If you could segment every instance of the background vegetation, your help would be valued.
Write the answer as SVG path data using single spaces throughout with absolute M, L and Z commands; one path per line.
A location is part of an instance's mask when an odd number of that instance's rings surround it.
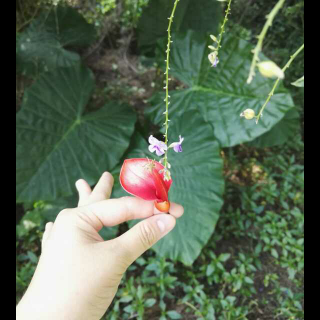
M 208 31 L 217 35 L 223 14 L 223 4 L 216 1 L 202 0 L 196 6 L 194 1 L 181 0 L 175 18 L 171 68 L 173 79 L 171 83 L 171 136 L 183 135 L 187 138 L 182 156 L 171 159 L 176 188 L 172 190 L 172 199 L 185 205 L 186 213 L 177 230 L 153 251 L 148 252 L 129 269 L 106 319 L 304 319 L 304 90 L 290 85 L 304 74 L 304 56 L 299 56 L 287 73 L 285 80 L 267 109 L 261 125 L 243 122 L 238 115 L 247 106 L 258 110 L 274 83 L 257 76 L 251 88 L 245 85 L 252 48 L 268 14 L 277 1 L 249 0 L 234 0 L 221 53 L 221 62 L 216 70 L 211 69 L 207 60 Z M 110 170 L 117 177 L 122 159 L 133 156 L 148 156 L 145 139 L 150 134 L 158 135 L 163 119 L 163 56 L 167 21 L 172 5 L 170 0 L 17 1 L 17 73 L 16 92 L 17 124 L 17 168 L 16 303 L 20 299 L 30 281 L 40 254 L 40 242 L 45 223 L 54 219 L 61 209 L 76 205 L 74 181 L 81 176 L 93 185 L 103 170 Z M 266 38 L 263 53 L 282 67 L 304 40 L 304 0 L 287 0 Z M 124 224 L 118 228 L 103 229 L 102 234 L 105 239 L 121 234 L 129 227 Z M 113 197 L 122 196 L 122 191 L 116 183 Z M 188 233 L 187 240 L 180 235 Z

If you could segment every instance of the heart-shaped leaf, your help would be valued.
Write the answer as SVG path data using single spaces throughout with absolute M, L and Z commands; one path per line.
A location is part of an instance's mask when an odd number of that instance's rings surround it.
M 182 218 L 178 220 L 175 229 L 157 244 L 155 245 L 154 250 L 161 256 L 165 256 L 174 260 L 178 260 L 190 266 L 200 253 L 203 246 L 207 243 L 213 232 L 219 216 L 219 212 L 223 202 L 222 197 L 224 186 L 224 180 L 222 174 L 223 163 L 220 154 L 219 144 L 214 137 L 212 128 L 209 124 L 205 123 L 201 115 L 194 111 L 188 111 L 181 115 L 170 128 L 169 133 L 170 142 L 177 141 L 180 134 L 185 138 L 183 145 L 183 153 L 176 154 L 172 150 L 169 154 L 169 161 L 172 166 L 171 172 L 173 181 L 169 194 L 170 201 L 176 202 L 181 204 L 185 207 L 185 212 Z M 128 158 L 143 157 L 154 157 L 148 150 L 148 144 L 139 134 L 135 134 L 134 148 L 129 151 L 125 156 Z M 119 189 L 119 183 L 116 182 L 113 196 L 118 197 L 126 194 Z M 114 173 L 120 171 L 116 169 Z
M 88 24 L 85 20 L 76 10 L 69 7 L 58 7 L 48 12 L 44 12 L 36 19 L 29 26 L 23 33 L 17 35 L 16 46 L 17 71 L 29 75 L 33 76 L 45 71 L 49 71 L 59 67 L 69 67 L 79 62 L 80 58 L 78 54 L 65 49 L 66 47 L 75 46 L 81 46 L 88 45 L 95 39 L 95 31 L 94 26 Z
M 174 18 L 172 28 L 172 32 L 183 32 L 187 30 L 193 30 L 200 33 L 205 33 L 210 32 L 216 34 L 221 20 L 222 14 L 221 4 L 214 0 L 184 0 L 179 2 Z M 144 9 L 138 25 L 138 41 L 140 49 L 145 53 L 149 53 L 154 51 L 157 41 L 161 38 L 167 36 L 168 18 L 171 14 L 174 5 L 174 1 L 168 0 L 150 0 L 148 6 Z
M 273 147 L 274 146 L 284 144 L 288 139 L 288 138 L 292 137 L 298 133 L 299 133 L 300 123 L 300 119 L 298 110 L 295 107 L 286 113 L 284 118 L 271 129 L 271 130 L 260 136 L 251 142 L 247 143 L 249 146 L 259 148 Z
M 247 85 L 246 81 L 249 71 L 252 55 L 252 45 L 245 41 L 232 37 L 226 37 L 219 54 L 220 63 L 217 68 L 211 68 L 208 58 L 208 44 L 212 42 L 210 38 L 194 32 L 188 32 L 187 35 L 176 35 L 172 38 L 174 42 L 171 51 L 170 73 L 184 83 L 189 88 L 175 92 L 171 92 L 170 117 L 172 126 L 186 110 L 195 109 L 200 111 L 205 120 L 212 125 L 215 135 L 223 147 L 230 147 L 245 142 L 251 141 L 267 132 L 283 119 L 288 111 L 293 109 L 294 105 L 290 94 L 281 86 L 272 98 L 261 119 L 257 125 L 254 120 L 250 121 L 240 118 L 240 113 L 249 108 L 259 112 L 274 84 L 273 80 L 266 79 L 258 74 L 251 85 Z M 163 94 L 156 94 L 151 101 L 152 108 L 146 109 L 146 113 L 155 124 L 161 125 L 163 121 Z M 159 57 L 160 61 L 164 61 L 163 54 L 165 50 L 164 43 L 160 42 Z
M 70 68 L 61 68 L 51 73 L 44 73 L 25 93 L 22 107 L 17 116 L 17 202 L 31 202 L 37 200 L 53 200 L 58 197 L 70 195 L 75 191 L 74 182 L 80 178 L 86 179 L 89 184 L 94 184 L 104 170 L 112 170 L 117 164 L 127 148 L 134 129 L 136 118 L 134 111 L 127 105 L 111 102 L 96 112 L 83 113 L 93 91 L 94 81 L 92 73 L 85 67 L 78 66 Z

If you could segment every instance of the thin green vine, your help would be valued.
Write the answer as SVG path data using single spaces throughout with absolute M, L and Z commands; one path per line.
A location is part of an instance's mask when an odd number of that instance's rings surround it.
M 259 113 L 256 117 L 256 123 L 258 123 L 263 114 L 263 113 L 271 98 L 274 94 L 275 90 L 277 87 L 281 79 L 279 78 L 278 78 L 275 83 L 271 91 L 268 96 L 268 97 L 266 101 L 262 107 Z M 305 45 L 303 44 L 291 57 L 289 61 L 287 63 L 282 70 L 285 74 L 285 72 L 290 66 L 295 59 L 300 53 L 304 48 Z
M 165 116 L 165 124 L 164 122 L 165 130 L 165 143 L 167 147 L 168 145 L 168 139 L 169 117 L 169 103 L 170 105 L 169 98 L 170 98 L 169 93 L 169 80 L 170 82 L 169 74 L 170 66 L 169 68 L 170 58 L 170 50 L 171 44 L 173 41 L 171 39 L 171 28 L 173 21 L 173 20 L 177 5 L 180 0 L 176 0 L 170 17 L 167 19 L 169 19 L 168 34 L 168 41 L 166 53 L 167 53 L 165 63 L 166 61 L 166 73 L 165 71 L 166 79 L 166 83 L 165 88 L 166 92 L 166 96 L 165 100 L 166 104 L 166 111 L 164 112 Z M 166 173 L 169 172 L 168 167 L 168 148 L 165 153 L 164 160 L 164 169 Z
M 255 71 L 257 64 L 259 61 L 259 55 L 262 50 L 263 42 L 268 30 L 272 25 L 274 19 L 278 13 L 281 8 L 283 7 L 285 0 L 279 0 L 275 7 L 272 10 L 267 16 L 267 20 L 259 36 L 258 37 L 258 42 L 254 50 L 253 51 L 254 54 L 247 82 L 249 84 L 251 83 L 255 75 Z
M 217 48 L 218 52 L 221 47 L 221 44 L 223 36 L 223 35 L 225 32 L 225 26 L 228 20 L 228 15 L 230 14 L 231 8 L 231 4 L 232 0 L 229 0 L 227 8 L 225 13 L 225 17 L 223 23 L 221 27 L 221 31 L 219 35 L 217 46 Z

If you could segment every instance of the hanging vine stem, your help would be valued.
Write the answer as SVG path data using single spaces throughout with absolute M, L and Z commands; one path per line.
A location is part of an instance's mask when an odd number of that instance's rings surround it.
M 265 103 L 262 107 L 259 113 L 256 118 L 256 123 L 258 123 L 258 122 L 262 116 L 265 109 L 269 102 L 271 98 L 274 94 L 275 90 L 277 87 L 281 79 L 279 78 L 278 78 L 275 83 L 272 90 L 269 94 L 267 99 Z M 287 63 L 282 70 L 285 74 L 285 72 L 290 66 L 295 59 L 300 53 L 300 52 L 304 50 L 304 45 L 305 47 L 304 43 L 291 57 L 289 61 Z
M 165 71 L 166 79 L 166 86 L 165 84 L 166 96 L 165 100 L 166 104 L 166 111 L 164 112 L 165 116 L 165 136 L 164 134 L 165 139 L 165 143 L 168 147 L 168 137 L 169 117 L 169 113 L 168 111 L 170 102 L 169 101 L 170 96 L 169 95 L 169 81 L 172 79 L 169 79 L 169 74 L 170 66 L 169 68 L 170 56 L 170 49 L 172 41 L 171 40 L 171 28 L 173 21 L 173 20 L 177 5 L 180 0 L 176 0 L 174 4 L 173 10 L 170 17 L 167 19 L 169 19 L 168 34 L 168 41 L 166 53 L 167 53 L 165 63 L 166 61 L 166 73 Z M 165 153 L 164 162 L 165 171 L 168 172 L 168 148 Z
M 247 80 L 248 85 L 252 82 L 253 78 L 255 75 L 255 71 L 257 64 L 259 61 L 259 54 L 262 50 L 263 42 L 268 30 L 272 25 L 274 19 L 278 13 L 281 8 L 283 7 L 285 0 L 279 0 L 275 7 L 272 10 L 267 16 L 267 20 L 262 30 L 262 31 L 258 37 L 258 42 L 254 50 L 253 51 L 254 54 L 250 70 L 248 79 Z

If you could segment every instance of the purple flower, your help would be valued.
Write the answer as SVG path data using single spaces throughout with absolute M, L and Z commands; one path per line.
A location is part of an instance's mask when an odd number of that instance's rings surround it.
M 210 53 L 209 56 L 209 60 L 212 65 L 212 67 L 217 67 L 218 63 L 219 63 L 219 59 L 218 56 L 217 51 Z
M 216 68 L 219 62 L 219 60 L 217 56 L 212 66 L 213 67 L 215 68 L 215 66 Z
M 169 147 L 169 148 L 173 148 L 175 152 L 177 152 L 178 153 L 183 151 L 182 149 L 182 145 L 181 147 L 183 140 L 184 142 L 184 138 L 181 137 L 181 134 L 179 137 L 179 142 L 172 143 Z
M 151 135 L 149 138 L 149 144 L 150 142 L 149 150 L 151 153 L 156 152 L 157 156 L 161 156 L 164 155 L 167 149 L 167 145 L 163 142 L 158 140 Z

